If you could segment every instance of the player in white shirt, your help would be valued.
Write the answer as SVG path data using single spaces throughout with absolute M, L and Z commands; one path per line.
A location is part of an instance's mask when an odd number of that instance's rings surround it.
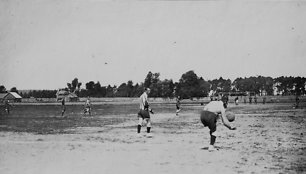
M 149 92 L 150 94 L 150 89 L 148 88 L 146 88 L 144 92 L 140 97 L 140 109 L 138 113 L 138 120 L 137 133 L 139 134 L 141 130 L 141 128 L 143 121 L 146 121 L 147 123 L 147 132 L 150 136 L 151 124 L 150 114 L 149 112 L 153 113 L 152 109 L 149 108 L 148 97 Z
M 216 130 L 217 126 L 216 124 L 219 117 L 218 115 L 220 114 L 221 115 L 221 119 L 224 125 L 225 126 L 231 130 L 235 130 L 236 128 L 230 124 L 227 118 L 225 113 L 227 106 L 228 102 L 228 98 L 227 96 L 223 96 L 221 100 L 222 101 L 212 101 L 205 106 L 203 112 L 202 110 L 200 118 L 205 128 L 207 126 L 210 130 L 210 144 L 208 150 L 211 151 L 215 151 L 214 144 L 216 140 Z

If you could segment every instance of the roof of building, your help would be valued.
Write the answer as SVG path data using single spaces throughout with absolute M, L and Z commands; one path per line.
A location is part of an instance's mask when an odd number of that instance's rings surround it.
M 14 92 L 8 92 L 16 98 L 19 99 L 23 98 L 18 94 L 19 93 Z
M 2 99 L 6 97 L 7 94 L 8 96 L 8 93 L 0 93 L 0 99 Z

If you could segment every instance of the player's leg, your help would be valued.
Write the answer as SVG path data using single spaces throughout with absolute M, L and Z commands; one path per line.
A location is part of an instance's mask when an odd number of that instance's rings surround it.
M 141 109 L 138 113 L 138 120 L 137 131 L 138 135 L 140 133 L 143 121 L 143 116 L 141 111 L 142 111 Z
M 143 118 L 139 117 L 138 120 L 137 133 L 140 133 L 143 120 Z
M 216 136 L 217 138 L 216 133 L 216 123 L 212 123 L 210 127 L 209 125 L 210 131 L 210 142 L 209 149 L 207 150 L 211 151 L 215 150 L 214 145 L 216 141 Z
M 63 105 L 61 115 L 63 116 L 65 111 L 65 107 Z
M 211 151 L 215 150 L 214 146 L 216 139 L 216 126 L 217 118 L 218 116 L 214 113 L 207 111 L 202 111 L 201 113 L 201 117 L 200 117 L 202 124 L 203 122 L 204 127 L 208 126 L 208 127 L 210 130 L 209 135 L 210 133 L 210 144 L 208 148 L 209 151 Z
M 176 115 L 178 115 L 181 109 L 179 105 L 177 105 Z
M 151 127 L 151 119 L 150 118 L 146 118 L 147 126 L 147 133 L 150 133 Z

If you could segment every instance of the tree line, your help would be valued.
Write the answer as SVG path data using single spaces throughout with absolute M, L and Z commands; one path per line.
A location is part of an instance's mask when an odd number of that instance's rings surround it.
M 77 94 L 80 97 L 139 97 L 146 87 L 151 89 L 150 97 L 172 98 L 178 96 L 182 98 L 187 99 L 206 97 L 210 95 L 223 93 L 241 95 L 298 95 L 304 95 L 305 93 L 306 78 L 302 77 L 286 77 L 282 76 L 276 78 L 260 76 L 243 77 L 236 78 L 233 82 L 229 79 L 224 79 L 221 77 L 217 79 L 205 81 L 203 77 L 199 77 L 194 71 L 189 71 L 183 74 L 177 83 L 170 79 L 160 80 L 160 73 L 153 73 L 150 71 L 146 76 L 143 82 L 134 84 L 131 80 L 118 86 L 114 85 L 102 86 L 98 80 L 97 82 L 91 81 L 86 83 L 85 88 L 81 88 L 82 84 L 77 78 L 73 79 L 71 83 L 68 83 L 64 90 Z M 23 98 L 27 98 L 31 97 L 38 98 L 55 98 L 56 96 L 57 90 L 34 90 L 29 92 L 19 93 Z M 0 93 L 7 92 L 6 88 L 2 85 L 0 85 Z M 9 91 L 18 93 L 17 88 L 14 87 Z

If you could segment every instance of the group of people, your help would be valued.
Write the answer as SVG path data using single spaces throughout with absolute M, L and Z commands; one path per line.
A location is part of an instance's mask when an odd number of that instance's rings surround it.
M 83 111 L 84 115 L 87 113 L 90 115 L 91 115 L 91 102 L 89 97 L 88 96 L 85 102 L 84 113 Z M 61 107 L 62 105 L 61 110 L 61 114 L 63 117 L 66 110 L 65 98 L 62 98 L 61 103 Z
M 215 151 L 216 149 L 214 146 L 216 140 L 217 134 L 216 136 L 217 126 L 217 120 L 221 119 L 221 122 L 222 120 L 224 126 L 231 130 L 235 130 L 237 128 L 229 122 L 226 116 L 226 111 L 225 113 L 228 103 L 228 98 L 227 96 L 223 96 L 221 100 L 214 100 L 204 106 L 203 110 L 200 115 L 200 119 L 204 127 L 208 127 L 210 131 L 209 130 L 210 138 L 210 143 L 208 147 L 209 152 L 210 151 Z M 141 131 L 141 128 L 143 125 L 144 120 L 147 124 L 146 123 L 147 131 L 147 136 L 151 138 L 150 130 L 151 132 L 151 122 L 150 113 L 154 113 L 152 109 L 150 108 L 148 100 L 148 96 L 150 93 L 150 89 L 146 88 L 144 92 L 140 97 L 140 105 L 139 109 L 138 116 L 137 135 L 139 136 Z M 180 99 L 179 95 L 176 100 L 176 115 L 178 115 L 181 109 Z

